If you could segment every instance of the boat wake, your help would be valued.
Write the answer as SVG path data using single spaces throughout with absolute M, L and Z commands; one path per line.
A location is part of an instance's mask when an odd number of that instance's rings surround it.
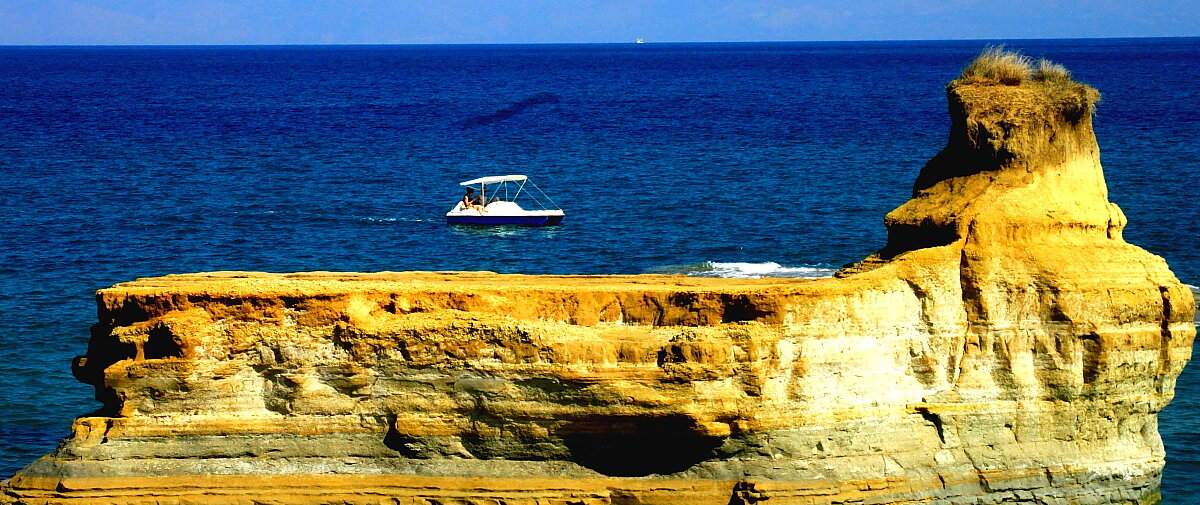
M 761 278 L 765 277 L 786 278 L 820 278 L 831 277 L 838 269 L 819 266 L 784 266 L 774 262 L 716 262 L 706 261 L 698 263 L 686 265 L 658 267 L 649 270 L 648 273 L 684 275 L 698 277 L 737 278 Z
M 415 223 L 436 222 L 440 222 L 440 219 L 413 218 L 379 217 L 353 217 L 354 220 L 365 223 L 389 223 L 402 222 Z

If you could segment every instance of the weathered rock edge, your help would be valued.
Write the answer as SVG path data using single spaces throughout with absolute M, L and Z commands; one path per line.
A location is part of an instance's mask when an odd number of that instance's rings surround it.
M 952 126 L 948 146 L 922 170 L 910 201 L 887 215 L 888 245 L 877 254 L 822 280 L 742 280 L 649 276 L 525 276 L 484 273 L 269 274 L 232 272 L 167 276 L 117 285 L 98 292 L 99 316 L 87 354 L 74 363 L 77 377 L 95 386 L 102 410 L 76 420 L 72 437 L 3 484 L 3 503 L 40 504 L 746 504 L 918 503 L 979 504 L 1154 503 L 1164 458 L 1155 415 L 1169 402 L 1195 337 L 1193 296 L 1160 258 L 1122 240 L 1125 217 L 1107 197 L 1090 118 L 1097 92 L 1079 84 L 1003 86 L 955 82 L 948 89 Z

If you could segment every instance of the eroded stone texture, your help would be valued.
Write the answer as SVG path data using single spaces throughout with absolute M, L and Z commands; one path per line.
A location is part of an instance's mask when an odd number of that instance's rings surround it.
M 1007 86 L 955 83 L 949 89 L 952 129 L 948 145 L 921 173 L 910 201 L 886 216 L 890 242 L 879 253 L 829 279 L 701 279 L 672 276 L 529 276 L 476 273 L 221 273 L 176 275 L 121 284 L 98 292 L 99 316 L 87 354 L 75 362 L 76 376 L 95 387 L 104 409 L 75 421 L 73 434 L 55 452 L 22 470 L 2 488 L 7 503 L 180 504 L 751 504 L 910 503 L 1137 504 L 1154 502 L 1164 458 L 1155 416 L 1170 400 L 1195 336 L 1193 296 L 1160 258 L 1122 240 L 1125 217 L 1108 199 L 1090 120 L 1096 91 L 1081 85 Z

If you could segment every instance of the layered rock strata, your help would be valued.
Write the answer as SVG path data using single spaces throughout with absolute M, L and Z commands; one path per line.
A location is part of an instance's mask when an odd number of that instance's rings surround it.
M 1125 217 L 1107 197 L 1091 120 L 1096 91 L 1078 84 L 1006 86 L 959 82 L 948 88 L 952 123 L 949 144 L 921 172 L 911 200 L 888 215 L 889 244 L 877 254 L 829 279 L 702 279 L 673 276 L 528 276 L 485 273 L 216 273 L 169 276 L 116 285 L 98 292 L 99 316 L 87 354 L 74 363 L 77 377 L 94 386 L 103 409 L 75 420 L 73 433 L 55 452 L 27 466 L 3 486 L 3 502 L 29 504 L 713 504 L 1027 504 L 1150 503 L 1156 500 L 1163 455 L 1155 416 L 1172 398 L 1175 380 L 1192 353 L 1194 299 L 1160 258 L 1122 240 Z

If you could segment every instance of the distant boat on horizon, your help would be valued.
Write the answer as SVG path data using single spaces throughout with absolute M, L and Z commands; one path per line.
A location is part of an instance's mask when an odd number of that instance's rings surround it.
M 637 38 L 635 41 L 635 43 L 640 44 L 644 44 L 645 42 L 646 41 L 642 38 Z

